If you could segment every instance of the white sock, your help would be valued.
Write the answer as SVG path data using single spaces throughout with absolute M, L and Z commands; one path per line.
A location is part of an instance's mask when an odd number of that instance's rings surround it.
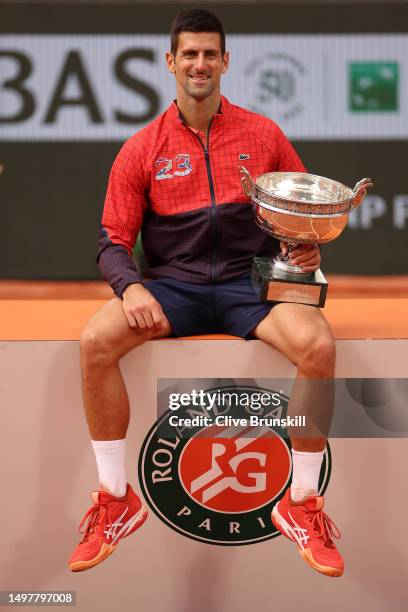
M 324 451 L 318 452 L 299 452 L 292 449 L 293 471 L 291 489 L 291 499 L 296 502 L 301 501 L 307 497 L 318 495 L 318 485 L 321 467 L 324 455 Z
M 127 481 L 125 469 L 125 461 L 126 439 L 103 441 L 96 441 L 92 440 L 92 446 L 94 450 L 96 459 L 99 476 L 99 481 L 101 485 L 115 496 L 122 497 L 126 494 L 127 486 Z

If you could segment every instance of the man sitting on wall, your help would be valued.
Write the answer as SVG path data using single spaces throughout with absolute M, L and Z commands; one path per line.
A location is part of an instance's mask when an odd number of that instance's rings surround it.
M 68 562 L 73 571 L 85 570 L 101 562 L 113 552 L 120 540 L 133 532 L 146 520 L 147 509 L 128 483 L 125 471 L 125 439 L 129 421 L 129 402 L 118 361 L 131 350 L 154 338 L 222 332 L 246 338 L 258 338 L 282 352 L 298 367 L 298 380 L 329 379 L 334 376 L 335 348 L 330 329 L 319 308 L 297 304 L 260 302 L 248 276 L 254 255 L 273 255 L 287 246 L 264 234 L 254 223 L 251 202 L 243 195 L 238 170 L 241 157 L 253 176 L 272 171 L 305 171 L 302 162 L 277 125 L 271 120 L 234 105 L 219 93 L 221 76 L 227 71 L 229 62 L 223 26 L 212 13 L 196 9 L 182 12 L 172 24 L 171 51 L 166 54 L 167 66 L 176 80 L 176 99 L 165 112 L 125 143 L 112 166 L 100 232 L 99 267 L 117 295 L 90 319 L 80 338 L 84 405 L 99 473 L 99 490 L 93 493 L 93 505 L 85 516 L 85 535 Z M 343 562 L 332 541 L 329 518 L 322 512 L 323 498 L 318 495 L 318 484 L 326 440 L 324 436 L 304 438 L 292 435 L 293 480 L 290 489 L 274 509 L 274 521 L 281 532 L 297 543 L 301 556 L 315 569 L 332 577 L 343 574 Z M 320 250 L 314 245 L 300 245 L 291 254 L 291 262 L 313 272 L 320 266 Z M 148 267 L 143 281 L 130 255 L 140 229 Z M 304 409 L 302 394 L 292 396 L 289 412 L 296 414 Z

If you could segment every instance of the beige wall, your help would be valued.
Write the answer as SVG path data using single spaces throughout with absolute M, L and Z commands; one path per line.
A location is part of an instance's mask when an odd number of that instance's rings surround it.
M 140 532 L 125 541 L 108 561 L 88 572 L 72 575 L 65 564 L 77 539 L 76 528 L 89 503 L 89 493 L 96 482 L 96 473 L 80 402 L 78 343 L 57 341 L 53 342 L 0 342 L 0 513 L 1 535 L 0 560 L 0 590 L 18 589 L 77 590 L 77 609 L 84 612 L 137 611 L 189 612 L 306 611 L 400 612 L 407 609 L 407 578 L 408 560 L 406 526 L 408 495 L 406 483 L 408 439 L 332 440 L 333 470 L 326 496 L 327 509 L 344 534 L 339 545 L 347 563 L 343 579 L 328 579 L 312 571 L 301 561 L 292 545 L 282 538 L 244 547 L 215 547 L 190 540 L 170 530 L 152 514 Z M 156 378 L 189 377 L 262 378 L 291 376 L 294 370 L 282 356 L 256 341 L 170 341 L 149 343 L 123 359 L 123 368 L 132 402 L 133 416 L 130 428 L 128 462 L 130 481 L 136 482 L 138 452 L 143 439 L 155 419 Z M 407 377 L 408 341 L 338 341 L 338 376 Z

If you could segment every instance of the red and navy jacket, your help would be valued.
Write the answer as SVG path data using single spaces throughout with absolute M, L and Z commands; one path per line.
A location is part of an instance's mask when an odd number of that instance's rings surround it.
M 243 193 L 238 167 L 243 164 L 254 178 L 266 172 L 277 171 L 304 172 L 305 168 L 292 146 L 275 123 L 269 119 L 229 103 L 226 98 L 222 96 L 221 111 L 213 117 L 209 128 L 207 140 L 185 123 L 175 102 L 149 125 L 126 141 L 115 160 L 110 175 L 99 237 L 98 264 L 104 277 L 119 298 L 128 284 L 143 281 L 131 256 L 140 229 L 143 249 L 147 264 L 145 275 L 150 278 L 172 278 L 193 283 L 208 283 L 229 280 L 249 273 L 253 256 L 275 255 L 279 249 L 279 243 L 256 226 L 250 200 Z

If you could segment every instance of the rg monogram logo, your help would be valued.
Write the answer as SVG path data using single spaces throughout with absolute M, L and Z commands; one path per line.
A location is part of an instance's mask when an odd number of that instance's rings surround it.
M 233 475 L 225 476 L 220 479 L 218 478 L 224 473 L 217 459 L 226 453 L 226 448 L 224 444 L 214 443 L 211 450 L 211 468 L 200 476 L 192 481 L 190 487 L 191 494 L 202 488 L 201 500 L 205 503 L 225 490 L 229 488 L 237 492 L 244 493 L 252 493 L 265 491 L 266 487 L 266 472 L 249 472 L 245 475 L 255 482 L 251 484 L 245 484 L 237 473 L 240 464 L 245 461 L 252 460 L 261 467 L 265 468 L 267 457 L 266 453 L 254 452 L 255 451 L 236 454 L 228 460 L 228 467 L 232 469 Z M 239 444 L 240 440 L 235 441 L 235 450 Z

